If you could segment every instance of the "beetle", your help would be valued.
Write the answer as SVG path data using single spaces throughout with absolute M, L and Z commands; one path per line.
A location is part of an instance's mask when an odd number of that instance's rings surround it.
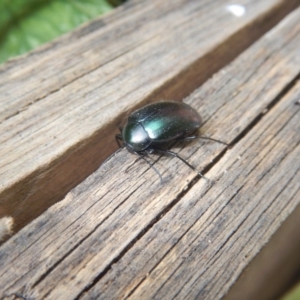
M 163 148 L 171 141 L 187 141 L 199 138 L 215 141 L 227 145 L 226 143 L 207 137 L 198 136 L 197 132 L 202 124 L 202 119 L 199 113 L 193 108 L 186 103 L 173 101 L 162 101 L 150 104 L 149 104 L 132 112 L 129 116 L 127 122 L 124 127 L 120 127 L 120 134 L 116 134 L 115 138 L 119 146 L 121 147 L 120 140 L 128 151 L 137 155 L 145 160 L 159 175 L 161 180 L 162 180 L 161 176 L 151 163 L 150 163 L 144 158 L 150 154 L 154 153 L 176 157 L 182 161 L 188 166 L 199 174 L 203 178 L 208 180 L 203 174 L 176 153 L 172 151 Z

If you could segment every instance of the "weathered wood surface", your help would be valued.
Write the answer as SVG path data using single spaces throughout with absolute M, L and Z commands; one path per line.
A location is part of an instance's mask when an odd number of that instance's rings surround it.
M 300 106 L 295 104 L 300 96 L 299 74 L 300 70 L 300 8 L 287 17 L 283 21 L 185 100 L 202 114 L 204 122 L 201 132 L 208 136 L 226 141 L 232 145 L 229 149 L 219 144 L 196 141 L 185 146 L 179 145 L 174 149 L 200 170 L 204 168 L 207 172 L 206 176 L 216 181 L 211 187 L 180 161 L 163 157 L 158 159 L 156 166 L 166 182 L 162 185 L 153 170 L 124 150 L 119 151 L 105 164 L 68 194 L 65 199 L 54 205 L 14 236 L 0 248 L 0 292 L 3 299 L 13 299 L 18 294 L 31 299 L 114 299 L 127 297 L 133 299 L 218 299 L 224 296 L 250 262 L 268 242 L 283 222 L 287 220 L 300 201 Z
M 235 16 L 228 11 L 228 5 L 233 3 L 227 0 L 211 1 L 164 1 L 156 0 L 130 2 L 115 12 L 37 51 L 22 59 L 15 60 L 3 66 L 0 71 L 0 112 L 2 122 L 0 126 L 0 218 L 7 215 L 13 217 L 16 231 L 36 217 L 55 202 L 62 199 L 68 191 L 97 169 L 103 160 L 116 149 L 113 134 L 124 116 L 134 107 L 156 99 L 181 99 L 197 87 L 215 71 L 225 65 L 300 3 L 296 0 L 285 1 L 279 0 L 239 1 L 245 8 L 245 14 L 241 17 Z

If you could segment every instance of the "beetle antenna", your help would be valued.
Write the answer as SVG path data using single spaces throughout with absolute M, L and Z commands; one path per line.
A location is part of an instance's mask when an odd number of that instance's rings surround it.
M 156 149 L 154 149 L 155 151 L 164 155 L 169 155 L 175 157 L 176 157 L 186 164 L 188 166 L 197 173 L 197 174 L 208 182 L 212 182 L 200 172 L 193 166 L 190 164 L 184 159 L 176 153 L 172 151 L 168 150 Z

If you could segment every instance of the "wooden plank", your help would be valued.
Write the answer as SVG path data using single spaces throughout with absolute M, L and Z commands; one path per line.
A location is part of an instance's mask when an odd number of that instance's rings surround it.
M 230 150 L 208 174 L 210 178 L 218 179 L 213 189 L 207 190 L 200 181 L 168 212 L 140 239 L 132 247 L 92 288 L 85 293 L 83 299 L 114 299 L 126 297 L 134 299 L 221 299 L 253 258 L 266 245 L 270 238 L 300 202 L 300 140 L 299 136 L 300 124 L 300 108 L 295 108 L 294 103 L 300 96 L 300 82 L 298 85 L 238 143 Z M 249 297 L 244 290 L 237 297 L 228 299 L 259 299 Z M 299 226 L 299 213 L 295 226 Z M 285 256 L 278 258 L 286 260 Z M 258 275 L 252 274 L 254 278 Z
M 6 238 L 8 236 L 12 234 L 13 223 L 13 219 L 10 217 L 4 217 L 0 219 L 0 242 Z
M 204 191 L 203 182 L 198 182 L 163 219 L 143 236 L 118 264 L 114 265 L 111 271 L 86 295 L 85 299 L 100 297 L 112 299 L 117 295 L 104 293 L 106 289 L 109 293 L 115 290 L 108 284 L 114 278 L 114 285 L 120 284 L 125 292 L 131 292 L 131 299 L 221 299 L 254 256 L 263 248 L 274 233 L 300 202 L 300 136 L 300 109 L 295 107 L 294 103 L 300 96 L 300 83 L 298 83 L 282 101 L 245 136 L 242 141 L 233 147 L 207 175 L 211 178 L 217 179 L 217 184 L 200 197 Z M 128 281 L 128 274 L 123 274 L 125 270 L 136 270 L 144 270 L 131 275 L 130 288 L 124 283 Z M 133 283 L 137 284 L 133 291 Z
M 113 133 L 126 113 L 137 105 L 160 98 L 179 99 L 188 94 L 216 70 L 226 64 L 291 10 L 299 4 L 297 0 L 288 1 L 276 0 L 252 1 L 244 0 L 239 3 L 246 9 L 243 17 L 237 17 L 228 11 L 228 5 L 232 3 L 226 0 L 214 1 L 164 1 L 156 0 L 129 3 L 115 13 L 97 21 L 62 39 L 35 51 L 27 57 L 8 63 L 1 68 L 0 89 L 2 121 L 0 128 L 0 217 L 8 215 L 14 218 L 14 231 L 18 230 L 41 213 L 52 204 L 63 198 L 68 191 L 94 171 L 106 157 L 116 149 Z
M 299 254 L 300 250 L 299 227 L 300 205 L 298 205 L 288 218 L 281 226 L 268 243 L 253 260 L 236 282 L 224 299 L 226 300 L 241 299 L 279 299 L 291 286 L 295 284 L 295 279 L 299 278 L 300 260 Z
M 185 100 L 202 113 L 204 125 L 201 131 L 207 135 L 234 144 L 228 151 L 221 144 L 195 142 L 181 149 L 179 145 L 174 149 L 200 169 L 214 164 L 207 176 L 218 181 L 212 187 L 203 180 L 198 180 L 190 169 L 175 159 L 160 158 L 156 166 L 166 182 L 162 185 L 155 173 L 125 150 L 119 151 L 104 165 L 66 196 L 64 200 L 54 205 L 7 242 L 0 249 L 0 289 L 2 297 L 19 293 L 28 298 L 36 299 L 108 298 L 128 296 L 139 299 L 146 294 L 148 298 L 155 295 L 170 297 L 176 294 L 193 298 L 199 293 L 204 297 L 216 299 L 224 295 L 245 267 L 264 245 L 280 225 L 289 215 L 299 200 L 299 106 L 294 104 L 300 92 L 299 84 L 292 88 L 287 97 L 281 97 L 283 91 L 295 83 L 300 70 L 300 54 L 297 50 L 300 40 L 299 8 L 298 9 L 225 68 Z M 181 274 L 188 274 L 186 283 Z M 220 161 L 211 162 L 221 156 Z
M 176 56 L 178 65 L 172 65 L 173 69 L 162 69 L 166 71 L 178 73 L 183 71 L 181 64 L 186 68 L 197 59 L 209 52 L 208 48 L 216 47 L 234 34 L 248 26 L 253 28 L 245 29 L 251 36 L 238 37 L 241 46 L 235 45 L 231 50 L 235 55 L 261 35 L 285 15 L 298 5 L 297 1 L 262 1 L 258 4 L 248 0 L 241 1 L 240 5 L 247 10 L 242 19 L 232 15 L 228 10 L 229 1 L 220 1 L 213 3 L 209 1 L 163 1 L 154 1 L 131 1 L 116 9 L 113 13 L 103 17 L 66 36 L 35 51 L 22 59 L 14 60 L 10 63 L 1 66 L 0 99 L 3 104 L 0 109 L 0 121 L 4 120 L 18 113 L 32 104 L 57 91 L 72 82 L 115 60 L 119 57 L 129 52 L 139 53 L 135 50 L 148 43 L 152 43 L 154 48 L 158 48 L 155 54 L 165 56 L 160 58 L 171 59 L 167 54 Z M 107 77 L 103 74 L 98 79 L 98 83 L 105 82 L 114 76 Z M 223 24 L 228 26 L 226 33 L 218 30 Z M 172 40 L 176 42 L 176 49 L 169 48 L 175 44 L 169 44 Z M 196 39 L 193 44 L 190 34 Z M 152 59 L 149 55 L 143 58 Z M 264 17 L 263 21 L 257 19 Z M 186 53 L 180 54 L 184 49 Z M 213 21 L 218 17 L 218 22 Z M 156 63 L 155 68 L 160 66 Z M 198 70 L 198 75 L 202 74 Z

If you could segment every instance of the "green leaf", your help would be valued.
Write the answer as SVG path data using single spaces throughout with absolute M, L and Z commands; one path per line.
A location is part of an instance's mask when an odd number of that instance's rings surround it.
M 298 285 L 292 289 L 289 293 L 284 296 L 283 296 L 281 300 L 300 300 L 300 283 L 298 283 Z
M 54 0 L 50 1 L 44 0 L 2 0 L 0 3 L 0 63 L 13 56 L 22 54 L 54 38 L 75 28 L 79 25 L 97 16 L 110 11 L 114 7 L 106 0 Z

